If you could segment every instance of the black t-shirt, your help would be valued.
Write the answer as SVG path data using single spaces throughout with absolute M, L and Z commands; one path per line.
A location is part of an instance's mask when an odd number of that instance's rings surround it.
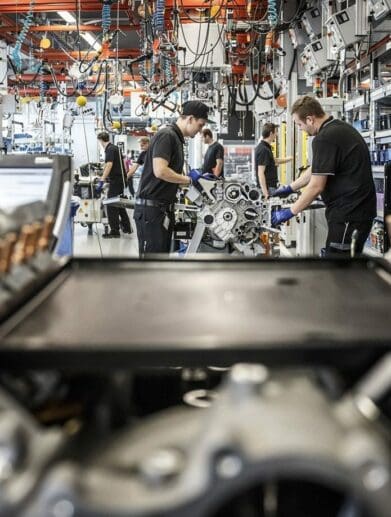
M 110 182 L 118 182 L 122 183 L 126 176 L 125 167 L 123 163 L 121 164 L 120 160 L 122 160 L 122 155 L 118 147 L 111 143 L 109 143 L 105 149 L 105 162 L 112 162 L 113 164 L 108 178 Z
M 203 170 L 204 173 L 213 173 L 215 168 L 217 164 L 217 159 L 221 159 L 224 160 L 224 147 L 218 142 L 213 142 L 208 148 L 206 152 L 204 157 Z M 224 177 L 224 170 L 223 168 L 220 177 Z
M 143 165 L 145 161 L 146 151 L 141 151 L 136 162 L 139 165 Z
M 153 158 L 162 158 L 167 160 L 169 169 L 170 168 L 180 175 L 182 173 L 184 162 L 184 155 L 183 151 L 184 137 L 177 125 L 174 124 L 160 130 L 153 138 L 147 151 L 145 156 L 144 169 L 139 186 L 137 194 L 139 198 L 161 201 L 170 204 L 175 201 L 178 184 L 167 182 L 156 177 L 153 171 Z
M 373 219 L 376 215 L 376 196 L 371 167 L 370 156 L 367 145 L 359 132 L 350 125 L 342 121 L 330 117 L 322 125 L 317 135 L 312 142 L 313 159 L 312 164 L 312 175 L 327 175 L 328 177 L 325 189 L 322 193 L 322 198 L 326 205 L 326 217 L 329 222 L 340 222 L 367 221 Z
M 258 174 L 258 166 L 265 166 L 265 176 L 267 188 L 277 188 L 278 178 L 277 169 L 271 147 L 269 143 L 261 139 L 255 150 L 256 181 L 258 188 L 260 185 Z

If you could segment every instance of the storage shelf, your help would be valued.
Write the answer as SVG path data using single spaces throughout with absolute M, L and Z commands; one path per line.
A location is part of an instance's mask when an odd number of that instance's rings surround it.
M 365 94 L 348 101 L 344 104 L 344 109 L 345 111 L 349 111 L 368 105 L 367 98 Z
M 376 89 L 371 92 L 371 100 L 373 101 L 377 101 L 389 96 L 391 96 L 391 83 L 386 85 L 385 85 Z
M 384 174 L 384 165 L 372 165 L 372 172 L 375 173 L 380 174 L 378 173 Z
M 380 139 L 391 138 L 391 129 L 387 129 L 389 130 L 376 131 L 375 134 L 375 139 Z

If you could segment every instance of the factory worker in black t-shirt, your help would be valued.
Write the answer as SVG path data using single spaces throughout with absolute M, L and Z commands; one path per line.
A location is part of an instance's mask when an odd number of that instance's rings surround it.
M 139 139 L 140 153 L 135 163 L 134 163 L 129 167 L 127 172 L 128 186 L 130 194 L 134 197 L 133 177 L 137 170 L 142 169 L 144 164 L 146 152 L 149 146 L 150 140 L 149 138 L 144 136 Z
M 255 158 L 256 180 L 258 188 L 261 188 L 263 194 L 266 199 L 269 197 L 269 189 L 276 189 L 278 185 L 278 180 L 277 165 L 283 164 L 292 161 L 293 157 L 278 158 L 274 158 L 271 145 L 275 142 L 277 136 L 276 132 L 278 125 L 271 123 L 265 123 L 262 128 L 262 139 L 255 149 Z
M 124 161 L 121 153 L 118 147 L 112 144 L 109 140 L 109 134 L 106 132 L 102 132 L 97 135 L 98 140 L 105 152 L 105 164 L 99 187 L 106 181 L 109 181 L 108 198 L 115 197 L 123 194 L 125 185 L 126 175 Z M 107 215 L 110 228 L 110 232 L 101 236 L 104 238 L 120 238 L 120 225 L 124 233 L 131 233 L 132 230 L 129 218 L 125 208 L 120 208 L 107 205 Z
M 137 229 L 139 245 L 139 253 L 141 257 L 151 253 L 166 253 L 170 251 L 171 240 L 174 223 L 174 207 L 178 186 L 188 186 L 191 182 L 196 183 L 201 175 L 196 171 L 190 171 L 189 176 L 183 175 L 185 136 L 192 138 L 201 131 L 208 118 L 208 107 L 200 101 L 188 101 L 182 107 L 182 114 L 175 123 L 159 130 L 151 141 L 145 157 L 144 167 L 135 201 L 134 217 Z
M 204 157 L 203 168 L 203 173 L 212 173 L 217 177 L 224 178 L 224 147 L 218 142 L 213 140 L 213 135 L 210 129 L 204 128 L 202 131 L 202 136 L 203 142 L 209 146 L 206 152 Z
M 372 222 L 376 214 L 376 196 L 368 147 L 359 132 L 350 125 L 326 114 L 317 99 L 306 95 L 298 99 L 293 105 L 291 111 L 294 121 L 301 130 L 305 130 L 311 136 L 315 136 L 312 143 L 313 160 L 311 175 L 306 175 L 287 186 L 281 187 L 273 194 L 282 197 L 308 184 L 298 200 L 290 208 L 277 211 L 272 214 L 272 222 L 276 225 L 283 223 L 303 210 L 320 194 L 326 206 L 326 217 L 328 224 L 328 232 L 325 251 L 326 256 L 346 255 L 350 253 L 353 231 L 355 236 L 355 251 L 361 252 L 371 229 Z

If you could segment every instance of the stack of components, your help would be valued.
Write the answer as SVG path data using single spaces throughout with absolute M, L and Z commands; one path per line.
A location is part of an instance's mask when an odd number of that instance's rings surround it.
M 18 296 L 35 287 L 36 279 L 43 275 L 47 276 L 53 269 L 55 263 L 49 250 L 54 224 L 54 217 L 47 214 L 42 221 L 38 219 L 32 223 L 22 225 L 19 230 L 6 232 L 0 239 L 0 319 L 8 314 L 18 301 Z M 6 216 L 2 215 L 1 220 Z

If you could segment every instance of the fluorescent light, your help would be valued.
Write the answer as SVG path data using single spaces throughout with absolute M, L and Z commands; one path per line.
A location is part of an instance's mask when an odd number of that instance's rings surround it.
M 97 42 L 95 38 L 91 33 L 87 32 L 85 33 L 80 33 L 80 35 L 87 43 L 95 49 L 93 50 L 100 51 L 101 49 L 101 45 Z M 58 11 L 58 14 L 67 22 L 72 24 L 76 24 L 76 19 L 72 14 L 67 11 Z
M 58 13 L 65 21 L 69 23 L 74 24 L 76 23 L 76 19 L 72 14 L 67 11 L 58 11 Z
M 101 45 L 96 40 L 96 39 L 91 33 L 87 32 L 86 33 L 82 33 L 80 34 L 82 38 L 94 48 L 94 50 L 99 51 L 101 50 Z

